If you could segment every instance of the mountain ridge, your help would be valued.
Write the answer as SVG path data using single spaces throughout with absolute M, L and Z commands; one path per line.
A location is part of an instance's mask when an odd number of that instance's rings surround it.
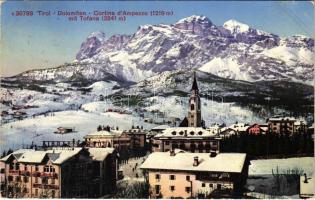
M 226 78 L 250 81 L 273 80 L 289 80 L 313 85 L 313 67 L 314 39 L 304 36 L 282 37 L 256 29 L 235 20 L 229 20 L 221 26 L 214 25 L 210 19 L 204 16 L 198 16 L 194 15 L 180 20 L 173 24 L 141 25 L 135 33 L 131 35 L 118 34 L 108 37 L 102 32 L 95 32 L 89 35 L 81 45 L 74 62 L 54 68 L 28 71 L 15 76 L 17 78 L 41 80 L 55 80 L 63 81 L 80 71 L 86 78 L 96 81 L 105 78 L 106 74 L 110 74 L 124 81 L 138 82 L 147 78 L 163 72 L 181 69 L 190 69 L 194 68 Z

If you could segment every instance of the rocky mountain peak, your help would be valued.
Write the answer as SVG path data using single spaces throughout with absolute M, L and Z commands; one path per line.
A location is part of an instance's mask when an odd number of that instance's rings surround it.
M 78 60 L 81 60 L 92 57 L 94 55 L 100 52 L 100 50 L 105 40 L 105 33 L 101 32 L 102 31 L 98 31 L 90 34 L 87 38 L 81 45 L 80 49 L 76 56 L 77 61 Z
M 229 30 L 232 34 L 239 33 L 241 33 L 248 32 L 250 28 L 248 25 L 237 21 L 233 19 L 226 21 L 223 25 L 224 28 Z

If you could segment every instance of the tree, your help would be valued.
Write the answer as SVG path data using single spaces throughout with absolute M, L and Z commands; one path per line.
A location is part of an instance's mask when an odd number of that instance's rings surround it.
M 5 157 L 7 155 L 5 150 L 3 150 L 1 158 Z

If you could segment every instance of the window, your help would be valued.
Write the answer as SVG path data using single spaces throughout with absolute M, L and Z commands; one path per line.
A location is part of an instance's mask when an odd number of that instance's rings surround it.
M 38 189 L 35 189 L 35 196 L 38 196 Z
M 20 176 L 16 176 L 16 181 L 19 182 L 21 181 L 21 177 Z
M 190 181 L 190 176 L 186 176 L 186 180 L 189 181 Z
M 55 190 L 52 190 L 52 198 L 55 198 Z
M 188 193 L 189 193 L 191 188 L 189 187 L 185 187 L 185 191 Z
M 45 166 L 44 168 L 44 172 L 49 172 L 49 166 Z
M 13 176 L 8 176 L 8 180 L 9 182 L 13 181 Z
M 176 135 L 176 131 L 174 131 L 173 130 L 172 135 Z
M 217 187 L 218 190 L 221 190 L 221 184 L 218 184 Z
M 213 184 L 211 183 L 210 182 L 209 187 L 213 188 Z
M 199 130 L 198 135 L 202 135 L 202 131 L 200 131 Z
M 194 104 L 191 104 L 191 110 L 194 110 Z
M 204 183 L 202 183 L 202 187 L 205 187 L 207 185 Z
M 55 179 L 53 177 L 51 180 L 51 184 L 55 184 Z
M 28 177 L 23 177 L 23 181 L 26 183 L 28 183 Z
M 156 174 L 155 177 L 155 179 L 160 179 L 160 174 Z
M 3 168 L 1 168 L 0 171 L 1 174 L 4 174 L 5 173 L 5 169 Z
M 161 186 L 159 185 L 155 185 L 155 189 L 157 195 L 158 194 L 160 193 Z
M 38 183 L 38 177 L 35 177 L 35 183 Z
M 170 191 L 174 191 L 175 190 L 175 186 L 170 186 Z
M 42 180 L 42 184 L 48 184 L 48 178 L 47 177 L 43 177 Z
M 185 133 L 182 131 L 180 131 L 179 134 L 182 135 Z
M 166 140 L 165 145 L 169 145 L 170 144 L 168 140 L 167 142 Z
M 19 162 L 18 164 L 17 162 L 15 165 L 15 170 L 19 170 L 20 166 Z
M 170 180 L 175 180 L 175 175 L 170 175 L 169 179 L 170 177 Z
M 190 135 L 194 135 L 194 131 L 192 131 L 191 130 Z
M 39 169 L 38 165 L 35 165 L 35 171 L 39 171 Z
M 55 172 L 55 168 L 51 166 L 50 167 L 50 172 Z
M 14 169 L 14 164 L 12 163 L 10 163 L 9 169 L 12 170 Z
M 24 170 L 27 171 L 28 169 L 27 165 L 24 165 Z

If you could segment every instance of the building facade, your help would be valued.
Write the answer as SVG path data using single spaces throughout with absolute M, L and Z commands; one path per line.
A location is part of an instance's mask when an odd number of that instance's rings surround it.
M 296 121 L 296 119 L 292 117 L 280 117 L 278 118 L 269 118 L 267 121 L 269 130 L 271 133 L 280 134 L 280 133 L 292 135 L 295 131 L 294 124 Z
M 101 151 L 98 150 L 74 147 L 59 147 L 56 148 L 36 150 L 32 149 L 21 149 L 14 152 L 5 157 L 0 160 L 4 168 L 0 168 L 4 173 L 5 179 L 4 188 L 2 195 L 6 197 L 17 198 L 85 198 L 100 197 L 104 195 L 109 194 L 115 190 L 116 183 L 117 159 L 113 148 L 105 148 Z
M 131 139 L 128 135 L 128 134 L 122 131 L 112 130 L 106 131 L 108 130 L 102 130 L 93 133 L 87 134 L 89 135 L 84 136 L 85 142 L 87 147 L 94 147 L 101 148 L 108 147 L 112 147 L 119 150 L 122 149 L 126 149 L 131 148 Z
M 146 143 L 146 135 L 147 135 L 146 131 L 142 128 L 138 127 L 135 127 L 129 130 L 125 131 L 124 131 L 130 138 L 130 144 L 131 148 L 144 148 Z
M 177 148 L 187 151 L 192 152 L 201 152 L 210 153 L 211 150 L 219 153 L 220 145 L 220 138 L 217 137 L 217 135 L 203 128 L 199 127 L 174 127 L 172 128 L 167 128 L 162 134 L 158 134 L 153 138 L 152 151 L 155 152 L 165 152 Z
M 190 153 L 177 149 L 169 152 L 156 152 L 151 154 L 141 166 L 141 169 L 145 170 L 146 177 L 149 184 L 149 190 L 150 198 L 163 198 L 167 199 L 174 198 L 211 198 L 216 191 L 228 193 L 232 198 L 233 195 L 242 193 L 242 189 L 246 182 L 248 171 L 248 162 L 245 154 L 237 153 L 224 153 L 220 154 L 198 153 Z

